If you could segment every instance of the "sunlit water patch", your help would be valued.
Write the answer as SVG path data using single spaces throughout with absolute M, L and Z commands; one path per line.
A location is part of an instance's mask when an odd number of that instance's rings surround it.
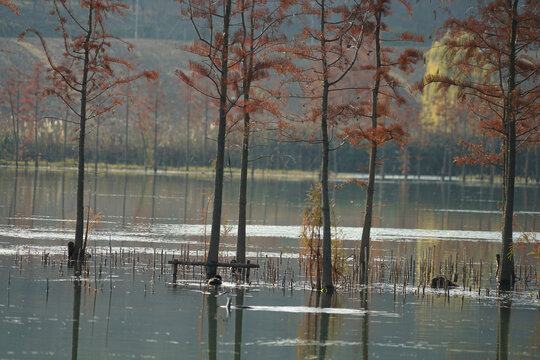
M 210 225 L 184 224 L 155 225 L 141 226 L 127 229 L 121 228 L 115 228 L 108 230 L 99 230 L 91 233 L 90 237 L 92 241 L 100 243 L 111 241 L 115 247 L 119 242 L 137 247 L 139 243 L 153 244 L 148 247 L 155 247 L 161 245 L 190 243 L 197 242 L 201 243 L 203 238 L 210 236 Z M 392 228 L 372 228 L 371 233 L 372 241 L 381 242 L 416 242 L 426 240 L 456 240 L 474 242 L 500 242 L 500 233 L 487 231 L 438 230 Z M 12 225 L 0 225 L 0 237 L 4 246 L 7 242 L 14 246 L 18 246 L 26 240 L 41 241 L 45 246 L 48 241 L 70 241 L 74 237 L 72 228 L 46 227 L 27 227 Z M 247 225 L 247 236 L 255 238 L 296 239 L 301 232 L 301 226 Z M 337 231 L 337 238 L 348 241 L 355 241 L 360 239 L 362 234 L 362 228 L 340 227 Z M 237 226 L 231 225 L 226 228 L 227 236 L 235 237 L 237 233 Z M 518 239 L 521 234 L 516 232 L 513 238 Z M 540 233 L 530 233 L 538 238 Z

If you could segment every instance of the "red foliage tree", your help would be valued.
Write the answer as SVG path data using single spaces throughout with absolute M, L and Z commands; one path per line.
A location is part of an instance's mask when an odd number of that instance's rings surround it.
M 423 39 L 408 33 L 404 33 L 396 37 L 384 40 L 382 34 L 390 29 L 383 21 L 383 18 L 391 13 L 391 0 L 369 0 L 368 5 L 370 17 L 369 26 L 369 43 L 375 56 L 374 62 L 361 67 L 362 71 L 374 71 L 373 83 L 369 88 L 371 92 L 370 111 L 369 115 L 365 113 L 365 107 L 359 107 L 358 117 L 370 116 L 371 126 L 365 129 L 362 123 L 346 129 L 345 134 L 352 146 L 361 144 L 365 141 L 369 142 L 370 150 L 369 175 L 368 179 L 365 212 L 360 250 L 361 278 L 367 281 L 367 264 L 369 260 L 369 247 L 373 213 L 373 198 L 375 186 L 375 175 L 377 163 L 377 148 L 389 141 L 394 141 L 400 144 L 406 143 L 406 134 L 401 125 L 396 123 L 381 122 L 381 119 L 397 119 L 392 109 L 405 103 L 405 98 L 398 90 L 404 86 L 399 79 L 391 71 L 401 71 L 407 74 L 414 70 L 413 65 L 421 58 L 421 53 L 415 49 L 407 49 L 400 53 L 396 54 L 394 48 L 381 46 L 384 41 L 423 41 Z M 400 3 L 405 5 L 410 14 L 410 4 L 404 0 Z
M 75 241 L 69 256 L 73 260 L 83 260 L 86 243 L 83 243 L 84 215 L 84 181 L 85 159 L 85 141 L 87 121 L 112 109 L 120 103 L 113 93 L 114 88 L 121 84 L 130 82 L 140 77 L 155 78 L 156 73 L 146 71 L 130 76 L 121 77 L 117 75 L 121 69 L 131 70 L 132 66 L 124 59 L 111 56 L 109 50 L 113 41 L 124 43 L 119 37 L 109 34 L 106 29 L 106 20 L 109 14 L 122 14 L 128 6 L 117 0 L 89 0 L 79 2 L 80 11 L 73 10 L 66 1 L 53 0 L 51 15 L 56 17 L 58 22 L 57 30 L 63 38 L 64 50 L 61 59 L 55 59 L 48 47 L 45 38 L 35 29 L 29 28 L 20 35 L 22 39 L 28 32 L 33 33 L 39 38 L 46 55 L 50 72 L 51 87 L 47 89 L 47 93 L 53 94 L 63 101 L 79 118 L 78 141 L 78 169 Z M 133 45 L 127 44 L 128 51 Z M 72 34 L 69 29 L 74 29 Z
M 254 116 L 262 117 L 266 113 L 277 117 L 279 113 L 279 107 L 277 99 L 277 92 L 271 88 L 269 80 L 272 73 L 276 75 L 290 68 L 288 59 L 277 52 L 277 46 L 285 44 L 285 36 L 279 31 L 279 27 L 285 18 L 289 3 L 285 1 L 277 1 L 271 4 L 250 0 L 240 0 L 237 6 L 239 12 L 240 26 L 233 34 L 235 41 L 233 48 L 233 62 L 239 65 L 233 69 L 232 78 L 236 92 L 236 97 L 240 99 L 237 104 L 240 109 L 238 120 L 242 123 L 241 161 L 239 203 L 237 244 L 236 259 L 239 263 L 245 263 L 246 241 L 246 221 L 247 183 L 250 137 L 254 127 Z
M 225 143 L 227 124 L 227 114 L 235 102 L 228 97 L 229 83 L 229 70 L 234 66 L 231 62 L 230 56 L 231 28 L 231 21 L 233 17 L 233 0 L 222 0 L 211 2 L 200 0 L 177 0 L 181 5 L 182 13 L 190 20 L 197 35 L 197 39 L 193 43 L 186 47 L 186 50 L 204 59 L 200 61 L 190 61 L 190 73 L 180 70 L 176 72 L 180 79 L 196 90 L 207 96 L 209 100 L 217 103 L 219 112 L 217 146 L 215 169 L 214 195 L 212 219 L 211 236 L 207 258 L 206 277 L 211 278 L 215 276 L 217 268 L 213 264 L 218 262 L 222 206 L 223 182 L 225 151 Z
M 3 5 L 9 7 L 15 14 L 20 15 L 20 13 L 18 9 L 11 1 L 5 0 L 0 0 L 0 5 Z
M 485 163 L 495 160 L 502 164 L 503 172 L 503 213 L 501 257 L 499 272 L 499 289 L 504 290 L 512 288 L 514 280 L 513 233 L 516 154 L 521 149 L 540 140 L 539 106 L 540 88 L 537 81 L 540 64 L 534 54 L 540 44 L 540 2 L 529 0 L 493 0 L 488 2 L 479 2 L 474 14 L 463 20 L 451 19 L 446 22 L 445 27 L 449 33 L 444 42 L 451 59 L 455 75 L 446 76 L 436 74 L 425 77 L 425 84 L 436 83 L 439 90 L 443 91 L 451 86 L 457 86 L 461 99 L 473 99 L 481 104 L 478 112 L 474 113 L 477 123 L 476 132 L 485 136 L 498 139 L 502 142 L 501 151 L 495 154 L 482 143 L 468 144 L 469 153 L 459 158 L 460 163 Z
M 299 72 L 297 79 L 303 90 L 303 96 L 307 101 L 307 120 L 314 122 L 320 120 L 321 168 L 321 195 L 323 221 L 322 264 L 322 284 L 317 285 L 329 291 L 333 291 L 331 243 L 331 219 L 328 178 L 330 143 L 329 128 L 336 124 L 338 116 L 347 108 L 347 103 L 342 100 L 343 91 L 352 89 L 340 87 L 347 75 L 354 71 L 365 33 L 365 14 L 364 1 L 351 4 L 336 4 L 330 1 L 313 1 L 308 0 L 300 2 L 301 18 L 305 20 L 305 24 L 314 23 L 318 26 L 304 26 L 293 45 L 288 51 L 295 55 L 305 66 L 305 71 Z

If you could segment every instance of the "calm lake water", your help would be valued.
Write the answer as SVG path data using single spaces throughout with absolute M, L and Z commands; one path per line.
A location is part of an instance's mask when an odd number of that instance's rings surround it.
M 493 261 L 499 251 L 500 185 L 449 183 L 421 181 L 382 181 L 377 188 L 372 253 L 377 260 L 411 257 L 419 258 L 430 251 L 439 262 L 452 255 L 484 264 L 481 276 L 481 295 L 467 289 L 450 290 L 450 297 L 437 290 L 398 286 L 397 295 L 392 284 L 376 283 L 364 289 L 338 292 L 332 296 L 310 291 L 298 274 L 291 285 L 264 282 L 262 268 L 252 274 L 252 285 L 238 288 L 228 281 L 217 291 L 201 286 L 199 270 L 173 287 L 169 268 L 160 266 L 162 252 L 169 258 L 188 248 L 192 257 L 202 256 L 205 242 L 205 218 L 214 177 L 206 175 L 124 173 L 104 172 L 88 177 L 86 201 L 104 216 L 90 235 L 93 256 L 81 281 L 77 281 L 63 259 L 66 244 L 74 235 L 76 172 L 44 170 L 38 172 L 0 168 L 0 331 L 0 359 L 163 359 L 168 358 L 207 359 L 380 359 L 403 358 L 436 359 L 539 359 L 540 350 L 540 321 L 537 283 L 532 282 L 507 297 L 483 290 L 495 288 Z M 315 180 L 283 176 L 251 179 L 248 194 L 248 257 L 262 265 L 270 258 L 296 268 L 301 217 L 306 192 Z M 351 184 L 332 191 L 340 236 L 346 251 L 353 251 L 360 236 L 365 192 Z M 537 184 L 516 188 L 516 212 L 520 228 L 537 236 L 540 229 L 540 193 Z M 226 176 L 222 255 L 234 253 L 238 177 Z M 516 259 L 529 267 L 536 263 L 520 248 Z M 227 297 L 233 302 L 229 311 L 226 307 Z M 119 257 L 109 258 L 109 248 Z M 43 253 L 50 254 L 47 262 L 43 261 Z

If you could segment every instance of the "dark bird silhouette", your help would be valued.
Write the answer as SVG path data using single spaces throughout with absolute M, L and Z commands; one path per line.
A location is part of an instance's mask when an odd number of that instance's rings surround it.
M 442 276 L 434 277 L 431 281 L 431 288 L 451 288 L 458 287 L 458 286 L 457 282 L 453 281 Z M 456 277 L 455 280 L 457 280 Z
M 208 285 L 211 286 L 218 286 L 222 284 L 222 277 L 219 275 L 215 275 L 215 276 L 209 279 L 208 281 Z

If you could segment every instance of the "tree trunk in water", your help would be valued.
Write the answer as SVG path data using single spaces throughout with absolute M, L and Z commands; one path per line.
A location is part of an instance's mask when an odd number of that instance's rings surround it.
M 246 216 L 247 194 L 248 161 L 249 151 L 249 143 L 250 131 L 249 127 L 250 121 L 250 116 L 248 112 L 245 112 L 244 117 L 243 142 L 242 147 L 241 170 L 239 204 L 238 227 L 237 245 L 236 254 L 236 259 L 238 263 L 244 264 L 246 260 Z M 249 95 L 246 94 L 246 102 L 249 102 Z
M 129 95 L 126 100 L 126 105 L 125 124 L 125 148 L 124 161 L 124 165 L 128 165 L 128 153 L 129 149 L 128 142 L 128 135 L 129 115 L 129 100 L 130 102 Z
M 538 154 L 538 150 L 540 147 L 540 145 L 536 144 L 535 147 L 535 179 L 536 183 L 538 183 L 540 179 L 540 158 Z
M 13 103 L 12 94 L 13 93 L 9 92 L 9 97 L 11 109 L 11 113 L 13 129 L 13 134 L 15 142 L 15 153 L 16 169 L 18 169 L 19 155 L 19 121 L 20 99 L 20 91 L 19 84 L 17 84 L 16 104 Z
M 452 176 L 453 164 L 452 159 L 453 157 L 452 152 L 449 148 L 448 157 L 448 163 L 447 161 L 448 167 L 448 172 L 447 170 L 448 177 L 448 181 L 450 181 L 452 180 Z
M 523 171 L 523 175 L 525 182 L 525 184 L 528 184 L 529 174 L 529 158 L 531 152 L 529 148 L 526 153 L 525 151 L 525 163 Z
M 154 173 L 155 175 L 157 171 L 158 161 L 157 150 L 158 130 L 158 107 L 159 101 L 158 96 L 156 91 L 155 105 L 154 112 L 154 150 L 154 165 L 153 167 Z
M 189 96 L 188 99 L 187 107 L 186 128 L 186 163 L 185 165 L 187 173 L 189 171 L 190 161 L 190 124 L 191 96 Z
M 404 179 L 407 180 L 408 178 L 409 164 L 409 160 L 408 147 L 405 147 L 403 151 L 403 159 L 404 157 L 403 164 L 403 171 Z
M 76 203 L 76 219 L 75 240 L 71 260 L 75 260 L 79 261 L 84 259 L 83 240 L 84 216 L 84 183 L 85 161 L 85 146 L 86 110 L 89 63 L 89 55 L 90 49 L 86 46 L 84 54 L 83 76 L 82 79 L 81 84 L 80 119 L 79 139 L 78 150 L 78 171 Z M 89 4 L 89 19 L 88 24 L 92 24 L 93 10 L 93 5 Z M 89 43 L 92 33 L 92 28 L 90 28 L 86 37 L 86 43 Z
M 208 127 L 208 102 L 206 102 L 205 105 L 205 123 L 204 130 L 203 149 L 203 166 L 209 165 L 208 164 L 208 151 L 207 147 Z
M 243 264 L 246 262 L 246 216 L 247 194 L 248 161 L 249 157 L 250 123 L 250 114 L 247 107 L 250 102 L 251 73 L 253 72 L 253 55 L 249 55 L 248 59 L 244 59 L 243 78 L 243 85 L 242 85 L 244 97 L 243 114 L 244 112 L 243 136 L 241 162 L 241 174 L 240 183 L 239 204 L 238 227 L 236 258 L 237 262 Z M 253 33 L 251 32 L 250 44 L 253 40 Z M 251 45 L 250 54 L 253 54 L 253 45 Z M 244 22 L 244 17 L 242 17 L 242 21 Z
M 516 134 L 515 111 L 513 107 L 515 83 L 516 30 L 517 26 L 517 6 L 518 0 L 512 1 L 512 19 L 509 62 L 509 82 L 508 93 L 509 99 L 504 117 L 505 133 L 506 137 L 505 142 L 504 171 L 503 180 L 503 224 L 502 235 L 501 258 L 501 264 L 499 280 L 499 290 L 509 290 L 513 288 L 514 278 L 514 258 L 512 249 L 513 241 L 513 218 L 515 171 L 516 149 Z
M 377 148 L 377 143 L 372 140 L 371 148 L 369 170 L 369 175 L 367 188 L 365 213 L 360 250 L 360 260 L 361 270 L 360 278 L 362 282 L 367 283 L 367 274 L 369 259 L 370 232 L 372 223 L 373 205 L 373 200 L 375 179 Z M 377 70 L 372 96 L 372 112 L 371 116 L 372 126 L 373 130 L 377 128 L 377 121 L 378 115 L 377 110 L 380 79 L 379 69 L 381 68 L 380 39 L 380 28 L 381 14 L 379 11 L 376 15 L 375 42 L 376 48 L 376 60 Z
M 330 205 L 328 189 L 329 155 L 328 122 L 328 96 L 329 98 L 328 66 L 326 56 L 325 21 L 325 2 L 323 0 L 321 11 L 321 47 L 323 54 L 322 59 L 323 83 L 321 118 L 322 150 L 321 179 L 322 210 L 323 224 L 322 259 L 322 288 L 328 292 L 333 292 L 331 241 L 331 232 Z
M 332 268 L 331 239 L 331 217 L 329 196 L 328 189 L 329 150 L 327 115 L 328 99 L 328 84 L 326 79 L 323 90 L 322 118 L 321 122 L 322 140 L 322 163 L 321 167 L 322 203 L 323 227 L 322 260 L 322 288 L 329 292 L 333 291 Z
M 383 180 L 384 180 L 385 174 L 384 164 L 385 152 L 383 147 L 381 150 L 381 162 L 382 162 L 379 169 L 380 173 L 380 179 Z
M 95 157 L 95 161 L 94 172 L 97 177 L 99 158 L 99 139 L 100 121 L 100 117 L 98 116 L 96 120 L 97 122 L 96 134 L 95 143 L 95 150 L 96 152 Z M 95 191 L 96 191 L 95 187 L 94 190 Z
M 218 262 L 221 220 L 222 203 L 223 183 L 224 168 L 227 107 L 228 58 L 229 26 L 231 15 L 231 0 L 227 0 L 225 6 L 225 13 L 223 19 L 223 37 L 220 87 L 219 120 L 216 157 L 214 194 L 211 235 L 207 259 L 210 264 Z M 206 276 L 208 279 L 216 275 L 217 270 L 216 266 L 210 265 L 206 265 Z
M 360 250 L 361 278 L 364 283 L 367 279 L 367 265 L 369 261 L 370 230 L 372 225 L 373 207 L 373 201 L 375 181 L 377 146 L 375 142 L 372 142 L 370 157 L 369 172 L 368 183 L 366 193 L 366 203 L 365 214 L 362 232 L 362 236 Z
M 35 106 L 34 111 L 34 150 L 35 168 L 38 168 L 39 164 L 39 157 L 38 136 L 38 129 L 39 121 L 38 117 L 39 113 L 39 106 L 38 95 L 36 94 L 36 98 L 34 106 Z M 39 75 L 37 75 L 36 82 L 36 89 L 39 89 Z
M 446 168 L 447 159 L 448 149 L 446 143 L 444 146 L 443 157 L 443 161 L 441 169 L 441 181 L 443 181 L 445 180 Z
M 19 131 L 20 133 L 19 119 L 17 115 L 16 122 L 15 141 L 15 150 L 16 164 L 16 168 L 18 168 L 19 158 Z
M 76 219 L 75 240 L 73 256 L 75 257 L 71 260 L 82 260 L 84 256 L 82 252 L 83 246 L 84 209 L 84 195 L 85 149 L 86 106 L 86 90 L 85 88 L 81 94 L 81 109 L 79 127 L 80 125 L 79 133 L 78 156 L 78 169 L 77 192 L 76 211 L 77 215 Z M 88 56 L 86 53 L 85 60 L 85 68 L 83 80 L 83 84 L 86 84 L 87 74 L 87 64 L 86 60 Z
M 339 172 L 338 163 L 338 153 L 337 155 L 338 151 L 336 147 L 333 151 L 333 171 L 336 176 Z M 333 147 L 335 147 L 334 145 Z
M 67 127 L 69 112 L 69 108 L 70 107 L 66 106 L 66 112 L 63 123 L 64 127 L 64 131 L 63 148 L 63 152 L 62 156 L 63 164 L 64 168 L 66 166 L 66 162 L 67 144 Z

